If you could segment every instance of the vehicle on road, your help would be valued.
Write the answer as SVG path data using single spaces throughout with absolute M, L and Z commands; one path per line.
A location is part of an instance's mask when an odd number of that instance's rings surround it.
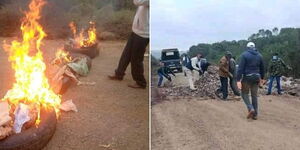
M 173 48 L 171 49 L 163 49 L 161 53 L 161 61 L 174 72 L 182 72 L 182 65 L 180 61 L 180 54 L 178 49 L 177 48 Z

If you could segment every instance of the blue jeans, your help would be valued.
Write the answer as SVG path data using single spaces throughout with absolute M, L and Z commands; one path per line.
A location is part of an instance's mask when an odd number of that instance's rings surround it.
M 254 110 L 255 112 L 254 116 L 255 115 L 256 117 L 258 113 L 258 94 L 259 78 L 256 79 L 255 77 L 246 77 L 242 80 L 242 84 L 241 95 L 243 99 L 245 104 L 247 107 L 248 111 Z M 250 102 L 249 96 L 249 92 L 251 92 L 251 100 Z
M 162 75 L 164 74 L 158 73 L 159 78 L 158 85 L 159 86 L 161 86 L 164 76 Z
M 276 79 L 277 85 L 278 94 L 281 94 L 281 83 L 280 85 L 281 76 L 270 76 L 269 81 L 268 94 L 271 94 L 272 92 L 272 87 L 274 79 Z

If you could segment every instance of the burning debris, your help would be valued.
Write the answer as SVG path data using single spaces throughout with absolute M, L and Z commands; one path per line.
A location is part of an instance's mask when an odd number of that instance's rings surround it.
M 73 22 L 70 23 L 69 26 L 73 34 L 73 38 L 72 40 L 73 44 L 72 45 L 77 48 L 86 47 L 90 47 L 97 43 L 96 29 L 95 24 L 93 21 L 90 21 L 89 24 L 89 28 L 87 30 L 81 29 L 81 30 L 78 34 L 77 29 L 77 27 L 75 23 Z
M 97 39 L 95 23 L 91 21 L 90 20 L 89 27 L 89 28 L 85 30 L 83 29 L 82 28 L 79 34 L 77 32 L 77 28 L 74 22 L 71 22 L 69 26 L 73 34 L 73 37 L 68 40 L 64 46 L 63 50 L 72 53 L 78 53 L 86 55 L 90 57 L 90 58 L 94 58 L 99 55 L 98 43 Z
M 62 89 L 64 86 L 64 84 L 68 84 L 69 80 L 74 82 L 78 85 L 84 85 L 82 84 L 88 85 L 92 85 L 96 83 L 92 82 L 94 83 L 87 82 L 83 82 L 78 79 L 81 76 L 87 76 L 90 70 L 91 66 L 91 60 L 88 56 L 80 54 L 72 54 L 72 56 L 67 52 L 63 50 L 58 50 L 56 54 L 56 58 L 53 60 L 51 64 L 57 66 L 56 70 L 57 70 L 55 74 L 51 80 L 51 85 L 53 89 L 56 93 L 61 93 Z
M 13 40 L 10 44 L 5 44 L 4 49 L 9 53 L 9 62 L 11 62 L 13 70 L 14 70 L 15 82 L 12 87 L 1 100 L 9 106 L 9 114 L 7 114 L 7 109 L 1 109 L 1 115 L 5 115 L 3 119 L 1 116 L 1 121 L 5 122 L 5 118 L 8 122 L 0 125 L 1 132 L 0 137 L 5 137 L 12 134 L 12 128 L 14 133 L 19 133 L 28 128 L 35 125 L 38 127 L 41 120 L 40 113 L 42 109 L 46 110 L 54 108 L 58 117 L 59 113 L 59 109 L 61 101 L 61 96 L 57 94 L 51 89 L 47 78 L 45 74 L 46 66 L 40 46 L 43 44 L 43 40 L 46 35 L 42 27 L 38 22 L 41 10 L 46 3 L 44 0 L 32 0 L 29 5 L 29 10 L 25 14 L 20 27 L 22 35 L 22 41 Z M 12 117 L 12 120 L 8 119 Z

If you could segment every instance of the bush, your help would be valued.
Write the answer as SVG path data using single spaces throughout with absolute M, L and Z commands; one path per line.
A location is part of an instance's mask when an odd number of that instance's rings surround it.
M 52 0 L 47 2 L 46 6 L 42 9 L 42 17 L 40 21 L 47 35 L 47 38 L 53 39 L 56 38 L 65 38 L 71 36 L 71 32 L 68 25 L 72 20 L 77 24 L 79 29 L 88 27 L 90 21 L 95 21 L 97 26 L 98 35 L 102 36 L 101 35 L 102 32 L 107 33 L 104 35 L 109 35 L 110 39 L 126 39 L 129 35 L 131 31 L 131 27 L 135 10 L 132 10 L 133 6 L 132 1 L 126 0 L 123 3 L 123 0 L 56 0 Z M 20 19 L 25 15 L 21 12 L 28 9 L 28 4 L 29 0 L 7 0 L 9 3 L 1 3 L 0 12 L 0 36 L 15 36 L 19 30 L 20 23 Z

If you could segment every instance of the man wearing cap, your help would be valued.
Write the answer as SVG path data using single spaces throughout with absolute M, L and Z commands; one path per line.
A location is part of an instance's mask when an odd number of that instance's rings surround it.
M 259 84 L 263 82 L 265 72 L 264 71 L 264 65 L 262 57 L 260 53 L 256 50 L 255 45 L 252 41 L 247 44 L 247 49 L 242 53 L 240 57 L 240 61 L 237 74 L 238 87 L 241 89 L 241 95 L 248 110 L 247 120 L 248 119 L 252 118 L 251 119 L 255 120 L 257 119 L 258 111 L 258 90 Z M 249 90 L 251 93 L 251 100 L 250 102 L 249 95 Z
M 132 88 L 138 88 L 145 89 L 147 85 L 146 80 L 144 76 L 144 71 L 143 64 L 144 54 L 147 46 L 149 42 L 149 0 L 133 0 L 133 3 L 138 7 L 137 10 L 136 15 L 135 15 L 132 27 L 132 32 L 129 38 L 121 56 L 118 66 L 115 71 L 114 75 L 108 75 L 109 79 L 114 80 L 119 80 L 119 81 L 123 80 L 124 74 L 130 62 L 131 65 L 131 72 L 132 76 L 135 81 L 135 84 L 129 84 L 128 86 Z
M 230 74 L 229 67 L 229 63 L 232 56 L 232 53 L 228 51 L 227 51 L 225 55 L 220 59 L 219 66 L 219 73 L 221 85 L 221 87 L 216 91 L 216 95 L 223 100 L 227 100 L 228 94 L 228 78 L 233 78 L 233 76 L 231 72 Z M 220 93 L 222 93 L 222 96 L 220 96 Z

